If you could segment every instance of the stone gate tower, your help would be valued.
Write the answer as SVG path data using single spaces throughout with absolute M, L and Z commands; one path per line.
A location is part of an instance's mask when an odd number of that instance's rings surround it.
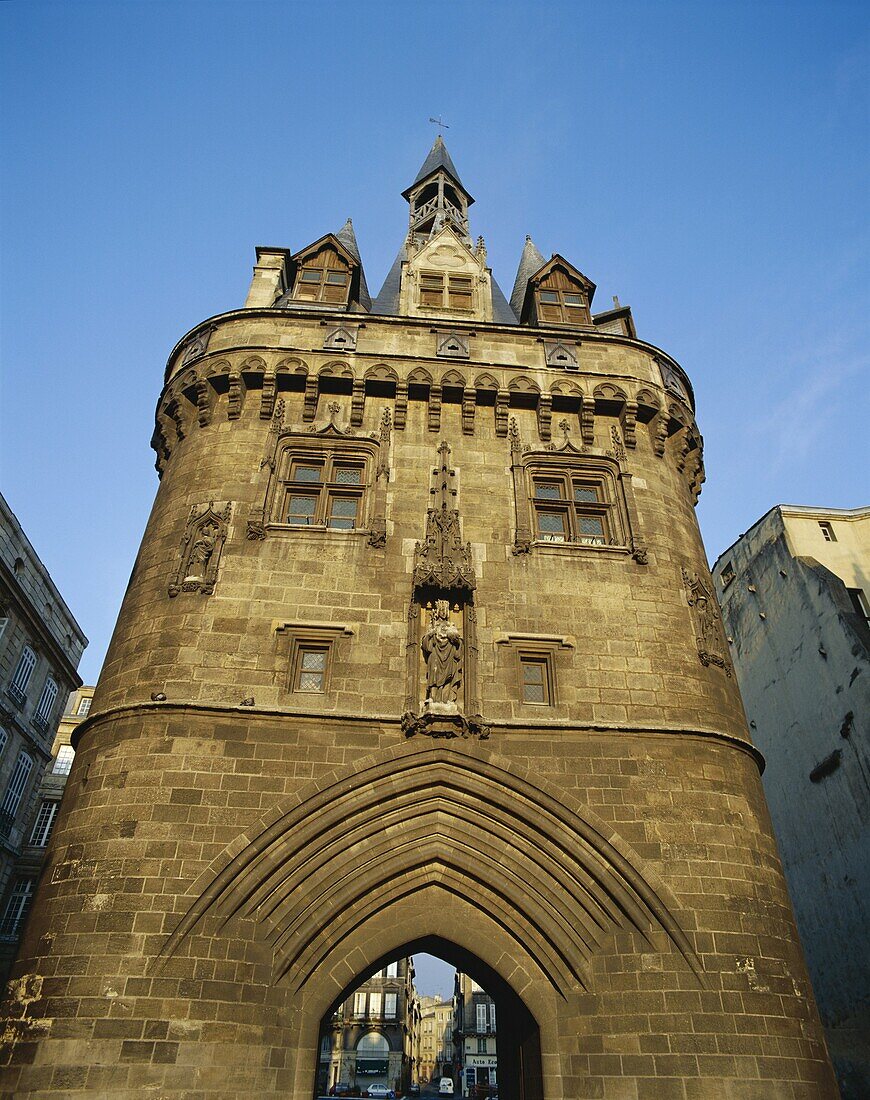
M 359 980 L 395 956 L 428 949 L 458 964 L 497 999 L 502 1099 L 834 1097 L 834 1089 L 737 690 L 693 509 L 704 475 L 690 380 L 671 356 L 637 337 L 628 306 L 592 313 L 594 283 L 558 252 L 546 260 L 527 237 L 510 301 L 505 299 L 469 226 L 470 197 L 440 137 L 408 190 L 409 230 L 379 296 L 371 300 L 351 223 L 297 251 L 260 247 L 246 305 L 200 323 L 172 350 L 156 414 L 157 494 L 77 757 L 9 1000 L 4 1086 L 18 1097 L 45 1093 L 312 1099 L 321 1022 Z

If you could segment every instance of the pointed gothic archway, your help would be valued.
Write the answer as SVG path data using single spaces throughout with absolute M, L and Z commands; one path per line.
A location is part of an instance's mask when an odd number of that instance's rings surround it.
M 360 983 L 394 959 L 420 953 L 434 954 L 470 977 L 495 1000 L 498 1025 L 498 1051 L 499 1097 L 503 1100 L 543 1100 L 544 1092 L 540 1029 L 536 1018 L 510 983 L 478 954 L 441 936 L 428 935 L 404 944 L 395 951 L 377 960 L 374 966 L 369 966 L 347 985 L 329 1007 L 320 1020 L 318 1038 L 328 1032 L 332 1014 L 353 992 Z M 312 1064 L 312 1082 L 317 1083 L 317 1056 Z M 318 1040 L 316 1054 L 321 1044 Z

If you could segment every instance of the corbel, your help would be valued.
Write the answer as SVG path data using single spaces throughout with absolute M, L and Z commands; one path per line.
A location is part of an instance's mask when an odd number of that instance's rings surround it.
M 441 417 L 442 389 L 441 385 L 432 383 L 429 390 L 428 409 L 428 429 L 431 433 L 440 431 Z
M 184 439 L 186 434 L 184 420 L 180 400 L 176 395 L 172 395 L 164 406 L 164 413 L 170 420 L 174 427 L 176 436 L 178 441 Z
M 275 374 L 270 373 L 263 376 L 263 385 L 261 391 L 260 409 L 259 414 L 261 420 L 268 420 L 272 417 L 277 390 L 277 379 Z
M 357 379 L 353 381 L 352 390 L 352 395 L 350 421 L 351 426 L 355 427 L 359 427 L 363 424 L 363 419 L 365 399 L 365 382 L 361 379 Z
M 199 379 L 195 385 L 195 389 L 198 423 L 200 427 L 206 427 L 211 424 L 213 409 L 213 402 L 214 390 L 210 383 L 205 379 Z
M 537 407 L 537 417 L 539 437 L 542 441 L 547 442 L 551 440 L 552 402 L 552 395 L 545 393 L 541 393 L 538 398 Z
M 408 385 L 407 381 L 401 381 L 396 383 L 396 392 L 394 414 L 394 427 L 398 430 L 404 430 L 406 425 L 408 400 Z
M 309 374 L 306 379 L 303 407 L 303 421 L 309 422 L 314 420 L 317 412 L 318 394 L 318 379 L 314 374 Z
M 678 451 L 676 467 L 678 472 L 683 473 L 686 466 L 686 462 L 693 438 L 689 427 L 685 426 L 681 429 L 681 438 Z
M 243 401 L 243 389 L 241 376 L 238 374 L 230 374 L 228 380 L 228 411 L 227 416 L 228 420 L 235 420 L 240 418 Z
M 667 409 L 661 408 L 658 414 L 654 421 L 655 427 L 653 438 L 653 448 L 654 454 L 658 457 L 664 457 L 670 413 Z
M 496 394 L 495 411 L 495 433 L 497 437 L 502 438 L 506 437 L 508 433 L 508 413 L 510 396 L 509 391 L 503 389 L 499 389 Z
M 583 395 L 581 397 L 580 420 L 580 424 L 581 438 L 584 445 L 594 445 L 594 398 Z
M 630 400 L 625 402 L 622 411 L 620 419 L 622 427 L 625 446 L 631 449 L 636 449 L 636 426 L 638 410 L 638 403 Z
M 463 434 L 470 435 L 474 435 L 474 426 L 476 405 L 475 396 L 475 390 L 470 387 L 466 387 L 463 392 L 462 407 L 462 428 Z

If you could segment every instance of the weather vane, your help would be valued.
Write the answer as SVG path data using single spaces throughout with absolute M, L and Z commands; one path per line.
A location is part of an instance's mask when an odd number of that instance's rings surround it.
M 439 127 L 439 136 L 443 136 L 442 130 L 450 127 L 448 124 L 444 123 L 440 115 L 436 118 L 432 117 L 429 118 L 429 122 L 434 124 Z

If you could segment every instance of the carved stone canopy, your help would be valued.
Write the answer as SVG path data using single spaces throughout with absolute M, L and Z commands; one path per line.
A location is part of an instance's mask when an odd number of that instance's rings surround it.
M 425 539 L 415 545 L 413 580 L 415 589 L 428 588 L 443 592 L 456 591 L 472 593 L 476 586 L 470 543 L 462 543 L 460 522 L 458 510 L 452 506 L 456 495 L 455 474 L 449 463 L 450 448 L 444 440 L 439 447 L 439 465 L 433 472 L 433 483 L 430 492 L 434 500 L 427 512 Z

